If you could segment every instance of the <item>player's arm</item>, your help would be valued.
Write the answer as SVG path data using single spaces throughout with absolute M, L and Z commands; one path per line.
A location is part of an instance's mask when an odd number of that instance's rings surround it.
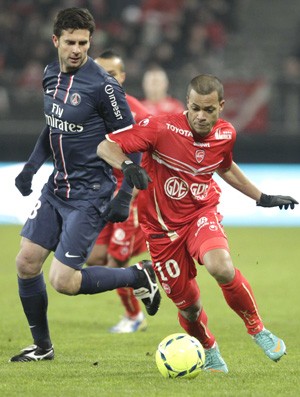
M 105 139 L 98 146 L 97 151 L 97 155 L 103 159 L 109 164 L 113 167 L 122 170 L 124 178 L 127 182 L 129 186 L 134 187 L 141 190 L 147 189 L 149 180 L 150 182 L 151 180 L 144 168 L 135 163 L 125 154 L 120 146 L 116 143 Z
M 47 125 L 42 131 L 28 160 L 25 164 L 22 171 L 15 179 L 15 184 L 16 186 L 23 196 L 27 196 L 31 194 L 32 190 L 31 188 L 33 176 L 50 156 L 51 154 L 51 149 L 49 139 L 49 128 Z
M 217 171 L 219 176 L 226 182 L 231 186 L 256 201 L 259 201 L 262 193 L 256 186 L 251 183 L 251 182 L 245 175 L 237 165 L 236 163 L 232 162 L 231 167 L 227 169 L 220 169 Z
M 134 187 L 138 189 L 146 189 L 150 180 L 149 176 L 144 169 L 134 162 L 127 156 L 125 154 L 117 143 L 111 142 L 106 139 L 98 145 L 97 151 L 97 155 L 103 159 L 114 168 L 122 170 L 124 175 L 122 185 L 114 199 L 109 203 L 106 210 L 103 214 L 103 216 L 107 221 L 114 222 L 118 222 L 125 221 L 129 215 L 130 207 L 130 203 L 132 196 L 128 191 L 126 187 L 124 189 L 124 184 L 126 184 L 130 187 L 131 191 Z
M 219 169 L 218 173 L 221 178 L 231 186 L 256 201 L 257 206 L 268 207 L 274 207 L 279 206 L 280 209 L 284 208 L 288 210 L 289 206 L 292 210 L 298 202 L 293 198 L 289 196 L 271 195 L 267 195 L 261 192 L 245 175 L 241 170 L 236 163 L 232 162 L 231 167 L 225 170 Z

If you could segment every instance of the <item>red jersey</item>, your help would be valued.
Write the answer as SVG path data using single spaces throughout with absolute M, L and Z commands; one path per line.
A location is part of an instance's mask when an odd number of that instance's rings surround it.
M 136 123 L 138 123 L 149 115 L 152 112 L 149 112 L 147 108 L 137 99 L 134 97 L 127 94 L 126 95 L 126 99 L 132 113 L 134 119 Z
M 172 114 L 177 113 L 183 112 L 185 109 L 184 105 L 178 100 L 174 98 L 170 97 L 167 97 L 163 99 L 156 103 L 146 99 L 142 100 L 141 102 L 148 110 L 150 114 L 155 116 L 160 115 Z
M 141 190 L 138 195 L 139 203 L 139 219 L 145 233 L 174 231 L 179 227 L 189 223 L 197 217 L 197 212 L 209 207 L 213 207 L 218 204 L 221 190 L 213 178 L 213 173 L 219 168 L 224 169 L 229 168 L 232 162 L 232 152 L 236 137 L 236 132 L 233 126 L 223 119 L 219 119 L 207 137 L 203 138 L 192 132 L 185 113 L 148 118 L 131 127 L 111 133 L 106 136 L 108 140 L 118 143 L 125 153 L 138 152 L 143 152 L 143 164 L 152 180 L 147 190 Z
M 127 94 L 126 95 L 126 99 L 130 109 L 133 117 L 136 123 L 138 123 L 142 120 L 149 116 L 149 112 L 141 103 L 141 102 L 134 97 Z M 123 174 L 120 170 L 116 169 L 115 168 L 113 172 L 117 180 L 117 189 L 115 190 L 119 190 L 120 187 L 123 179 Z

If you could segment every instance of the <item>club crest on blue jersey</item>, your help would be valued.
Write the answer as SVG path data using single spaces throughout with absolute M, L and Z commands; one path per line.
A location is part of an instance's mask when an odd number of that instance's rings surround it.
M 80 94 L 76 93 L 73 93 L 70 98 L 70 101 L 73 106 L 77 106 L 79 105 L 81 101 L 81 97 Z

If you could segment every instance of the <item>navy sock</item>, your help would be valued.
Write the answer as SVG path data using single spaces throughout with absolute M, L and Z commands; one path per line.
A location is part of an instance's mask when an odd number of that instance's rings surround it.
M 120 287 L 133 287 L 138 280 L 138 275 L 134 268 L 131 267 L 127 268 L 122 268 L 116 269 L 97 266 L 88 267 L 81 270 L 82 276 L 82 280 L 81 287 L 78 294 L 94 294 L 107 291 L 116 289 Z
M 51 343 L 48 326 L 47 315 L 48 299 L 43 274 L 42 274 L 30 279 L 22 279 L 18 277 L 19 293 L 25 315 L 26 315 L 32 336 L 35 344 L 43 348 L 51 348 Z

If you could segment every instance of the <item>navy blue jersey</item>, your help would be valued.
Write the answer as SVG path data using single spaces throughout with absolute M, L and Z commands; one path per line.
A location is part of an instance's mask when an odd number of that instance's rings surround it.
M 127 104 L 124 91 L 117 81 L 88 57 L 87 61 L 81 68 L 71 73 L 61 73 L 58 61 L 51 63 L 46 67 L 43 80 L 44 96 L 44 110 L 49 136 L 49 140 L 53 158 L 54 170 L 48 181 L 48 188 L 56 195 L 64 199 L 82 199 L 87 200 L 98 197 L 104 197 L 110 195 L 114 189 L 115 182 L 112 173 L 111 167 L 97 156 L 96 152 L 98 144 L 105 138 L 105 134 L 110 131 L 122 128 L 134 123 L 131 112 Z

